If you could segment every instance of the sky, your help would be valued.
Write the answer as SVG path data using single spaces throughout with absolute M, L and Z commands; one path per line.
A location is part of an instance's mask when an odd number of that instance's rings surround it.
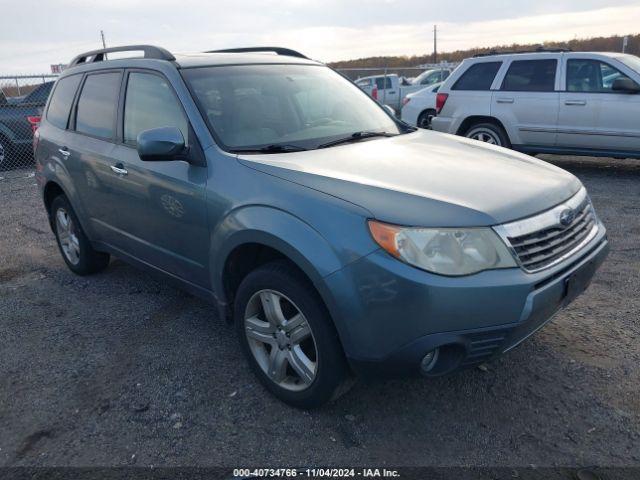
M 474 0 L 324 0 L 315 2 L 299 0 L 23 0 L 0 0 L 0 75 L 15 74 L 48 73 L 51 64 L 66 63 L 78 53 L 100 47 L 100 30 L 104 30 L 108 46 L 144 43 L 160 45 L 174 52 L 187 52 L 256 45 L 283 46 L 298 50 L 310 57 L 326 62 L 382 55 L 409 55 L 430 53 L 433 49 L 432 30 L 434 24 L 439 25 L 438 50 L 443 51 L 515 43 L 539 43 L 544 41 L 640 33 L 640 3 L 636 0 L 540 0 L 532 1 Z

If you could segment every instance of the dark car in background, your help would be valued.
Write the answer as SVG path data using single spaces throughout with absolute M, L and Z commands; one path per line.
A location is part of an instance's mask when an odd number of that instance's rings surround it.
M 38 125 L 42 111 L 54 83 L 52 80 L 41 84 L 23 97 L 17 98 L 7 98 L 4 93 L 0 90 L 0 169 L 4 170 L 30 164 L 33 159 L 32 145 L 34 132 Z

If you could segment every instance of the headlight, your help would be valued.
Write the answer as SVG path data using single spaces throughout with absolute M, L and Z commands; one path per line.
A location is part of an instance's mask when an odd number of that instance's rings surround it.
M 505 245 L 491 228 L 418 228 L 400 227 L 371 220 L 368 222 L 370 231 L 375 241 L 387 252 L 409 264 L 433 273 L 454 276 L 467 275 L 490 269 L 517 267 L 515 260 Z

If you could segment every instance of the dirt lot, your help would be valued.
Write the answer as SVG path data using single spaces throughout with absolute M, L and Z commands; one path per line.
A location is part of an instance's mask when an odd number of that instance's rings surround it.
M 584 159 L 551 159 L 578 176 L 587 185 L 597 209 L 608 229 L 613 250 L 588 291 L 535 337 L 489 366 L 434 380 L 396 380 L 367 384 L 359 383 L 338 402 L 311 413 L 291 409 L 270 397 L 255 381 L 239 351 L 233 329 L 216 317 L 210 305 L 161 283 L 115 259 L 105 273 L 85 278 L 76 277 L 65 268 L 48 227 L 33 178 L 0 182 L 0 465 L 156 465 L 282 466 L 287 465 L 470 465 L 541 466 L 640 465 L 640 162 Z

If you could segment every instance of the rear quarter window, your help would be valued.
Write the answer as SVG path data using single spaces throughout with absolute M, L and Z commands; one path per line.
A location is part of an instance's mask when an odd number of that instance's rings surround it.
M 502 64 L 502 62 L 483 62 L 471 65 L 453 85 L 452 90 L 468 90 L 482 91 L 490 89 L 496 75 Z
M 62 129 L 66 129 L 73 100 L 82 76 L 80 75 L 71 75 L 73 76 L 64 77 L 59 80 L 56 86 L 51 100 L 48 109 L 46 117 L 49 122 L 55 126 Z

